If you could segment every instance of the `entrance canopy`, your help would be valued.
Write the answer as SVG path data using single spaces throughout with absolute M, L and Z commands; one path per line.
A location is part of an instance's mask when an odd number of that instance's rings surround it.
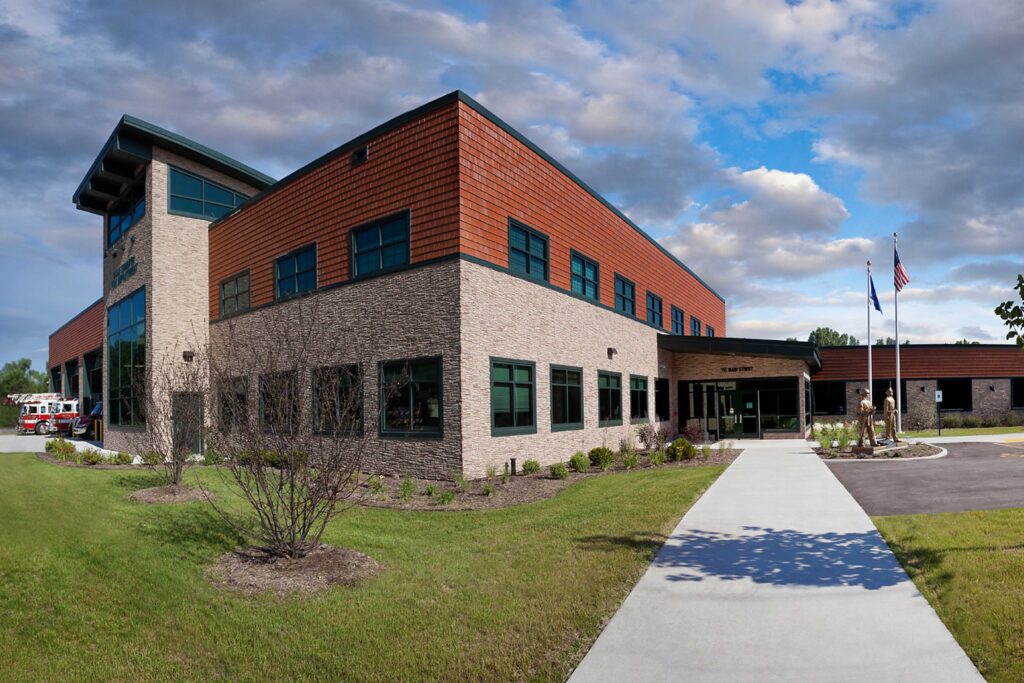
M 811 342 L 788 341 L 723 337 L 700 337 L 662 334 L 658 336 L 658 349 L 680 353 L 759 357 L 803 360 L 812 374 L 822 369 L 822 362 L 817 346 Z

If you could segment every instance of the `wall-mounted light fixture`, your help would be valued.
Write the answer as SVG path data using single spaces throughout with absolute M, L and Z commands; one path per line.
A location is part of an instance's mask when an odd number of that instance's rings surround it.
M 989 389 L 991 390 L 989 391 L 995 392 L 995 388 L 994 385 L 990 385 Z
M 617 349 L 613 347 L 608 347 L 607 350 L 607 355 L 609 359 L 612 359 L 617 353 Z
M 926 387 L 921 385 L 920 390 L 922 393 L 926 392 Z
M 194 351 L 188 350 L 182 352 L 182 357 L 185 362 L 192 362 L 194 358 Z

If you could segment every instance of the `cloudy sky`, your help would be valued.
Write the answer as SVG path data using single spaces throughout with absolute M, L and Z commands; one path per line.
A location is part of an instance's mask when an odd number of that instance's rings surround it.
M 25 355 L 44 365 L 48 333 L 101 295 L 101 220 L 74 210 L 70 196 L 122 112 L 172 129 L 278 177 L 398 113 L 457 88 L 481 101 L 597 188 L 727 297 L 729 336 L 801 337 L 822 323 L 865 338 L 863 262 L 874 259 L 885 316 L 876 319 L 876 335 L 892 334 L 892 231 L 899 230 L 902 258 L 913 280 L 900 299 L 902 335 L 913 342 L 1000 341 L 1005 337 L 992 307 L 1008 297 L 1024 259 L 1024 16 L 1015 0 L 890 3 L 867 0 L 758 0 L 553 2 L 498 0 L 492 3 L 359 0 L 252 3 L 0 0 L 0 243 L 6 292 L 0 303 L 0 362 Z

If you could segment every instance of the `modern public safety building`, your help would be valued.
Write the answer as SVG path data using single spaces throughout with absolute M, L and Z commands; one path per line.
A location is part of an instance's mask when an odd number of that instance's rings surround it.
M 53 389 L 81 399 L 84 410 L 103 400 L 105 447 L 123 450 L 127 431 L 145 428 L 138 391 L 156 391 L 134 380 L 157 363 L 186 362 L 190 345 L 208 343 L 212 355 L 232 353 L 225 339 L 264 334 L 298 322 L 302 306 L 316 301 L 316 339 L 347 342 L 324 365 L 354 368 L 361 393 L 364 434 L 370 435 L 370 470 L 443 478 L 457 471 L 473 478 L 514 458 L 564 462 L 573 452 L 634 437 L 639 424 L 653 423 L 673 433 L 695 426 L 719 439 L 806 436 L 815 414 L 850 415 L 867 382 L 863 348 L 819 349 L 810 343 L 729 338 L 724 298 L 587 184 L 473 99 L 456 91 L 383 123 L 278 181 L 180 135 L 124 115 L 73 195 L 76 207 L 104 218 L 103 296 L 50 336 L 49 370 Z M 1024 354 L 1012 347 L 907 346 L 902 355 L 909 408 L 943 387 L 961 411 L 999 414 L 1024 407 Z M 257 415 L 260 377 L 241 375 L 231 390 L 241 391 Z M 876 351 L 876 403 L 890 373 L 891 348 Z M 381 401 L 384 377 L 404 377 L 402 390 Z

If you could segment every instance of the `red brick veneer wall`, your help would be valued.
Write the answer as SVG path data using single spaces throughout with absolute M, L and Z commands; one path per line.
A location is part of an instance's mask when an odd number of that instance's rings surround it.
M 1024 351 L 1013 345 L 905 345 L 900 347 L 901 377 L 908 379 L 1024 377 Z M 867 380 L 867 352 L 865 346 L 855 347 L 828 347 L 820 349 L 823 369 L 812 377 L 814 381 L 841 380 Z M 895 348 L 890 347 L 872 347 L 873 376 L 877 378 L 895 378 Z
M 462 190 L 460 252 L 506 267 L 508 263 L 508 217 L 513 217 L 549 237 L 550 283 L 562 289 L 570 289 L 570 249 L 575 250 L 600 263 L 600 299 L 603 304 L 614 307 L 614 277 L 617 273 L 636 283 L 636 318 L 646 320 L 646 293 L 648 289 L 663 299 L 663 328 L 671 329 L 671 305 L 678 306 L 686 315 L 686 334 L 689 334 L 691 314 L 715 327 L 716 335 L 726 336 L 725 304 L 696 279 L 592 195 L 520 141 L 465 103 L 460 101 L 460 178 Z
M 54 367 L 71 360 L 75 360 L 86 353 L 99 349 L 103 343 L 104 301 L 101 299 L 84 310 L 49 337 L 48 367 Z
M 210 319 L 219 318 L 219 285 L 224 279 L 250 267 L 253 308 L 273 301 L 273 264 L 275 258 L 316 240 L 318 263 L 318 287 L 344 281 L 350 277 L 350 229 L 403 210 L 411 210 L 411 263 L 415 263 L 458 253 L 458 160 L 457 110 L 454 101 L 370 140 L 368 160 L 354 165 L 349 150 L 257 200 L 243 210 L 210 228 Z

